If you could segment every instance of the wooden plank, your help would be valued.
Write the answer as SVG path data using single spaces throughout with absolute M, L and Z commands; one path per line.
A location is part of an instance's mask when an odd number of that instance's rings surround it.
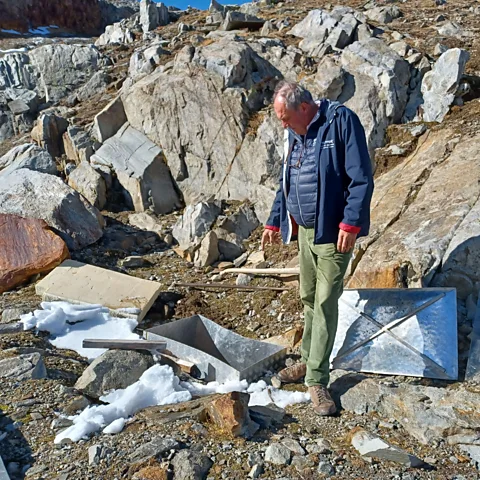
M 222 276 L 226 274 L 237 274 L 241 273 L 255 275 L 265 275 L 269 276 L 280 275 L 294 275 L 298 276 L 300 273 L 299 267 L 293 268 L 268 268 L 264 269 L 248 268 L 231 268 L 224 270 L 219 273 Z
M 195 373 L 198 370 L 194 363 L 186 360 L 181 359 L 169 353 L 162 353 L 160 358 L 164 359 L 169 360 L 175 363 L 181 370 L 182 371 L 191 375 Z
M 291 288 L 281 287 L 257 286 L 242 285 L 215 283 L 210 284 L 204 283 L 175 283 L 176 288 L 177 287 L 204 289 L 210 288 L 219 289 L 235 289 L 253 291 L 282 291 L 282 292 Z
M 83 342 L 83 348 L 99 348 L 114 349 L 137 350 L 158 350 L 163 351 L 166 347 L 166 342 L 160 341 L 138 340 L 120 340 L 114 339 L 110 340 L 100 339 L 85 339 Z

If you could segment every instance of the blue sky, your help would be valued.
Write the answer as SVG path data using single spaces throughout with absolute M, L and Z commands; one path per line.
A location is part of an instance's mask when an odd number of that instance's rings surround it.
M 203 9 L 208 9 L 210 4 L 210 0 L 163 0 L 163 3 L 168 6 L 174 6 L 181 9 L 186 9 L 189 5 L 196 8 Z M 235 4 L 239 5 L 240 4 L 247 3 L 247 0 L 228 0 L 228 2 L 223 2 L 219 0 L 220 3 L 225 4 Z M 154 0 L 158 2 L 161 0 Z

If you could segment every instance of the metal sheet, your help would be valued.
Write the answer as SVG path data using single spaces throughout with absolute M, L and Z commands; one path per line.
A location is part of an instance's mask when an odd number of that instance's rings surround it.
M 167 342 L 167 349 L 178 357 L 195 363 L 205 380 L 223 382 L 234 380 L 241 380 L 245 379 L 250 382 L 255 380 L 261 376 L 267 371 L 276 367 L 286 356 L 286 349 L 280 346 L 250 339 L 241 336 L 200 315 L 197 315 L 149 329 L 144 332 L 144 337 L 148 340 L 162 340 Z
M 1 457 L 0 455 L 0 480 L 10 480 L 10 478 L 5 467 Z
M 458 375 L 457 317 L 455 289 L 362 289 L 358 290 L 345 290 L 339 302 L 339 321 L 337 334 L 331 358 L 332 367 L 365 372 L 456 380 Z
M 470 336 L 471 337 L 471 341 L 467 367 L 465 375 L 465 380 L 470 381 L 480 382 L 480 298 L 477 305 L 476 314 L 473 323 L 473 329 Z

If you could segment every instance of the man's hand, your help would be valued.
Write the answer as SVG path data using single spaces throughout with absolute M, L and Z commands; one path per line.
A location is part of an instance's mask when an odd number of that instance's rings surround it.
M 267 229 L 265 229 L 262 236 L 261 243 L 261 250 L 263 251 L 266 244 L 270 244 L 281 243 L 281 239 L 280 232 L 277 232 L 273 230 Z
M 354 247 L 357 235 L 357 234 L 347 232 L 343 230 L 340 230 L 339 233 L 337 245 L 337 250 L 341 253 L 346 253 L 352 250 Z

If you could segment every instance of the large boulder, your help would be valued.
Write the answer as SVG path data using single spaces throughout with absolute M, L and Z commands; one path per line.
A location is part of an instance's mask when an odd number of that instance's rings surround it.
M 103 143 L 108 139 L 117 133 L 120 128 L 127 122 L 123 103 L 120 97 L 118 97 L 113 100 L 101 111 L 94 117 L 94 135 L 99 142 Z
M 109 138 L 91 158 L 91 163 L 110 167 L 115 171 L 118 181 L 122 188 L 126 203 L 136 211 L 140 213 L 150 208 L 154 213 L 161 214 L 168 213 L 175 209 L 180 207 L 182 203 L 176 190 L 169 170 L 166 164 L 162 150 L 144 135 L 126 123 L 113 137 Z
M 93 147 L 93 143 L 87 132 L 76 126 L 69 126 L 63 136 L 63 148 L 68 160 L 72 160 L 76 163 L 84 162 L 88 162 L 94 151 Z
M 348 286 L 354 288 L 424 287 L 429 285 L 440 266 L 444 263 L 445 274 L 438 281 L 441 285 L 465 289 L 461 296 L 467 296 L 473 289 L 473 284 L 476 280 L 477 255 L 469 255 L 469 242 L 475 243 L 480 231 L 476 223 L 468 224 L 468 220 L 477 216 L 478 209 L 480 166 L 476 160 L 480 154 L 480 134 L 459 142 L 450 130 L 442 130 L 423 137 L 416 151 L 402 163 L 383 175 L 377 180 L 372 202 L 372 227 L 369 237 L 361 240 L 354 264 L 355 270 Z M 464 268 L 460 277 L 458 272 Z
M 99 51 L 92 45 L 82 45 L 52 44 L 36 48 L 29 52 L 30 62 L 39 75 L 38 89 L 40 93 L 46 96 L 47 101 L 56 102 L 78 87 L 86 82 L 102 65 L 104 61 Z
M 70 256 L 65 242 L 48 228 L 47 224 L 42 220 L 30 218 L 24 218 L 14 215 L 0 214 L 0 250 L 2 254 L 0 261 L 0 294 L 40 273 L 47 273 Z
M 36 145 L 27 143 L 15 147 L 2 157 L 0 157 L 0 176 L 6 175 L 14 171 L 24 168 L 48 174 L 55 175 L 57 174 L 57 167 L 55 162 L 50 154 L 45 149 L 41 148 Z
M 454 102 L 466 64 L 469 58 L 469 52 L 458 48 L 448 50 L 442 54 L 435 64 L 434 68 L 425 74 L 421 86 L 424 102 L 423 107 L 423 120 L 429 122 L 441 122 L 449 111 L 450 107 Z
M 262 201 L 262 221 L 267 215 L 276 189 L 280 165 L 270 155 L 282 147 L 274 142 L 281 126 L 275 126 L 273 133 L 268 130 L 272 122 L 264 123 L 260 134 L 255 134 L 256 128 L 249 131 L 249 119 L 263 104 L 273 85 L 273 78 L 280 72 L 247 45 L 225 40 L 194 51 L 193 62 L 199 66 L 194 69 L 178 65 L 170 73 L 157 71 L 136 83 L 122 95 L 126 115 L 131 126 L 141 131 L 155 143 L 162 146 L 169 168 L 187 203 L 195 203 L 214 194 L 226 199 Z
M 25 169 L 21 169 L 0 178 L 0 213 L 13 214 L 28 218 L 43 219 L 66 243 L 69 249 L 73 250 L 80 249 L 95 242 L 102 236 L 103 218 L 96 208 L 92 207 L 88 202 L 59 178 L 54 176 Z
M 410 65 L 393 50 L 380 39 L 371 38 L 365 41 L 358 41 L 347 47 L 343 52 L 341 58 L 341 65 L 346 74 L 344 78 L 345 83 L 341 94 L 338 100 L 357 113 L 365 129 L 368 143 L 371 152 L 376 148 L 384 145 L 386 129 L 391 124 L 400 122 L 402 118 L 408 98 L 407 94 L 410 77 Z
M 155 363 L 151 354 L 147 352 L 142 352 L 123 350 L 110 350 L 95 359 L 83 373 L 76 383 L 74 387 L 87 395 L 94 398 L 98 398 L 111 390 L 124 389 L 139 380 L 143 373 Z
M 0 360 L 0 378 L 9 378 L 20 381 L 29 380 L 42 379 L 47 378 L 47 373 L 45 365 L 41 356 L 39 353 L 32 353 L 30 354 L 25 354 Z

